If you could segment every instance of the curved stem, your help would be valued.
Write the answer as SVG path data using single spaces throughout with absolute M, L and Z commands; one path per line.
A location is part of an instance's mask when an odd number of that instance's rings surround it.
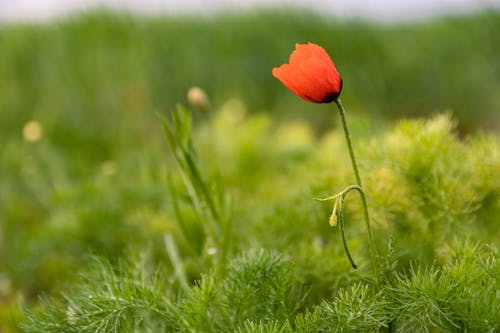
M 348 248 L 346 239 L 344 231 L 344 222 L 343 209 L 343 205 L 344 195 L 341 195 L 343 196 L 339 199 L 340 201 L 340 208 L 338 212 L 339 220 L 339 226 L 341 233 L 344 249 L 349 260 L 351 264 L 354 269 L 357 269 L 357 265 L 355 263 L 352 257 Z
M 361 190 L 362 184 L 352 145 L 352 141 L 350 133 L 348 128 L 347 121 L 346 113 L 343 105 L 339 97 L 335 101 L 335 102 L 339 110 L 345 135 L 351 160 L 357 183 L 359 187 L 358 191 L 360 194 L 363 208 L 363 212 L 369 240 L 369 244 L 372 263 L 374 267 L 376 273 L 378 273 L 378 257 L 372 233 L 371 228 L 367 204 L 365 193 Z

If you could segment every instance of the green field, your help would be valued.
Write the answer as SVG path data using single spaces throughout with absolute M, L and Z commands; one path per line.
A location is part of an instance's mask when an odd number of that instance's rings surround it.
M 258 11 L 241 14 L 230 13 L 213 16 L 140 17 L 99 11 L 46 24 L 23 24 L 0 26 L 0 332 L 495 332 L 500 330 L 500 265 L 498 258 L 500 207 L 500 34 L 500 12 L 488 12 L 409 23 L 387 24 L 343 20 L 293 11 Z M 343 101 L 347 108 L 380 260 L 376 273 L 369 251 L 359 198 L 355 194 L 346 199 L 346 238 L 358 269 L 352 269 L 345 255 L 339 229 L 328 226 L 333 202 L 316 200 L 336 194 L 355 182 L 335 105 L 314 105 L 298 99 L 271 76 L 271 69 L 286 61 L 296 42 L 320 43 L 330 53 L 344 80 Z M 210 108 L 203 110 L 190 106 L 185 95 L 191 86 L 203 87 L 210 99 Z

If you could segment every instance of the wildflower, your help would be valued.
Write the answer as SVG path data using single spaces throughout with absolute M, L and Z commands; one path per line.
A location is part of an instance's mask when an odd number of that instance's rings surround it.
M 342 87 L 342 79 L 335 67 L 334 63 L 326 52 L 321 46 L 312 43 L 303 44 L 297 44 L 289 59 L 289 64 L 284 64 L 277 68 L 273 69 L 272 74 L 294 93 L 305 100 L 316 103 L 329 103 L 336 100 L 340 94 Z
M 378 275 L 378 256 L 371 230 L 370 220 L 365 193 L 364 193 L 360 176 L 352 145 L 352 141 L 347 123 L 346 111 L 339 97 L 342 89 L 342 79 L 330 57 L 322 47 L 313 43 L 303 44 L 296 43 L 294 50 L 289 58 L 289 64 L 284 64 L 277 68 L 273 68 L 272 74 L 294 93 L 305 100 L 316 103 L 328 103 L 335 102 L 339 111 L 353 169 L 356 179 L 357 184 L 349 186 L 346 190 L 335 196 L 330 199 L 336 199 L 329 221 L 331 226 L 337 225 L 337 201 L 339 205 L 338 217 L 345 251 L 353 268 L 357 268 L 348 250 L 343 229 L 343 203 L 344 197 L 350 190 L 354 189 L 358 191 L 361 197 L 365 222 L 368 233 L 370 252 L 372 261 L 376 275 Z

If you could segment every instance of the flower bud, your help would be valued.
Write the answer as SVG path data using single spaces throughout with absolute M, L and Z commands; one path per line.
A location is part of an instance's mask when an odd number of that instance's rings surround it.
M 209 109 L 210 105 L 208 97 L 204 90 L 199 87 L 194 87 L 190 88 L 187 94 L 187 98 L 190 105 L 193 107 L 202 111 L 205 111 Z

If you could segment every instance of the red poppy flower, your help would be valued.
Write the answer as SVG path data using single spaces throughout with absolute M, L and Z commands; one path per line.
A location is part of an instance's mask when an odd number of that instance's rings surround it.
M 320 46 L 312 43 L 306 44 L 296 44 L 295 49 L 290 56 L 289 60 L 289 64 L 284 64 L 279 67 L 272 70 L 272 74 L 294 93 L 305 100 L 316 103 L 329 103 L 337 99 L 340 94 L 342 87 L 342 79 L 335 67 L 334 63 L 324 49 Z

